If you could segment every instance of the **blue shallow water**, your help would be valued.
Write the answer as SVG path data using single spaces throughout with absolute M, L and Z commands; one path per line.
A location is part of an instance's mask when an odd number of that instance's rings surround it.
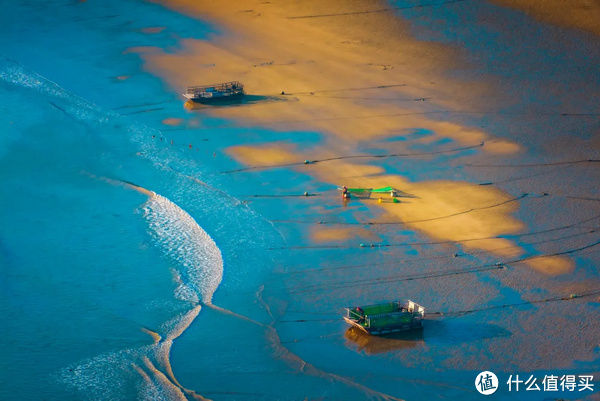
M 0 274 L 3 354 L 0 358 L 0 399 L 157 399 L 169 394 L 145 384 L 130 364 L 142 365 L 144 356 L 155 359 L 158 351 L 148 348 L 152 338 L 140 330 L 147 327 L 165 338 L 198 298 L 208 301 L 220 282 L 220 256 L 210 249 L 203 259 L 202 249 L 218 243 L 227 271 L 222 291 L 231 305 L 248 296 L 239 289 L 257 287 L 270 261 L 255 251 L 257 244 L 277 243 L 280 237 L 261 217 L 231 197 L 191 178 L 202 178 L 203 166 L 184 153 L 187 146 L 168 146 L 160 131 L 150 127 L 157 122 L 144 116 L 122 117 L 110 109 L 156 101 L 168 101 L 162 106 L 171 117 L 184 112 L 178 99 L 164 91 L 161 81 L 142 72 L 136 55 L 123 53 L 130 47 L 148 45 L 150 36 L 140 32 L 140 28 L 166 25 L 168 33 L 152 36 L 152 43 L 168 49 L 181 37 L 200 37 L 210 31 L 206 24 L 168 12 L 156 5 L 136 2 L 77 3 L 66 1 L 41 4 L 31 2 L 5 6 L 0 43 L 0 121 L 3 131 L 0 140 L 0 222 Z M 202 338 L 217 337 L 219 314 L 202 311 Z M 167 197 L 160 205 L 149 203 L 149 197 L 118 181 L 124 179 Z M 202 348 L 173 361 L 179 367 L 181 359 L 195 361 Z M 239 268 L 248 262 L 257 267 L 251 271 Z M 131 76 L 125 81 L 114 78 L 120 75 Z

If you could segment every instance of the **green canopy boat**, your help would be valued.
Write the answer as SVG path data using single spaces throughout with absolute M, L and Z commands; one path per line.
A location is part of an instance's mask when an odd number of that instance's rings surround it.
M 372 305 L 347 307 L 344 319 L 347 323 L 364 331 L 369 334 L 376 335 L 380 335 L 422 328 L 422 322 L 425 312 L 425 308 L 409 300 L 405 302 L 398 301 Z
M 343 191 L 343 194 L 349 196 L 350 194 L 355 196 L 358 198 L 368 198 L 373 195 L 375 196 L 388 195 L 393 198 L 399 196 L 402 192 L 391 186 L 388 186 L 380 188 L 349 188 L 343 187 L 338 189 Z

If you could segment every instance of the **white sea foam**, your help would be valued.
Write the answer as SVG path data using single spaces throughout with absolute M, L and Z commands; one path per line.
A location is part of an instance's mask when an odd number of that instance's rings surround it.
M 127 399 L 125 389 L 128 381 L 135 377 L 137 373 L 131 369 L 131 363 L 138 359 L 144 354 L 151 351 L 153 346 L 147 346 L 136 349 L 128 349 L 99 355 L 90 359 L 82 361 L 75 365 L 67 367 L 60 372 L 60 379 L 68 385 L 77 389 L 84 395 L 85 399 L 99 401 L 118 401 Z
M 148 222 L 151 235 L 169 257 L 177 262 L 177 268 L 180 280 L 177 295 L 189 297 L 196 293 L 204 303 L 210 303 L 213 295 L 222 279 L 223 271 L 223 261 L 221 252 L 213 240 L 198 224 L 189 214 L 165 197 L 155 194 L 143 205 L 144 215 Z M 193 298 L 188 300 L 193 302 L 198 300 Z
M 142 381 L 139 387 L 138 397 L 145 400 L 184 400 L 185 398 L 173 374 L 170 363 L 170 351 L 175 339 L 183 333 L 200 313 L 200 306 L 196 306 L 187 312 L 179 315 L 164 324 L 161 331 L 163 339 L 156 344 L 132 350 L 126 350 L 102 355 L 83 362 L 74 367 L 63 370 L 62 379 L 69 384 L 77 388 L 91 400 L 120 400 L 125 392 L 125 383 L 135 370 Z M 180 299 L 195 303 L 201 300 L 206 303 L 210 303 L 213 295 L 221 281 L 223 272 L 223 261 L 221 253 L 214 241 L 187 212 L 163 196 L 150 192 L 149 199 L 142 207 L 152 237 L 168 257 L 175 261 L 177 266 L 172 274 L 176 283 L 175 296 Z M 162 370 L 158 370 L 148 358 L 154 359 Z

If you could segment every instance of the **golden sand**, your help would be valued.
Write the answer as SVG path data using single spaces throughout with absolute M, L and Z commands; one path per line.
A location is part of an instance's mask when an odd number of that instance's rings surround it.
M 316 227 L 311 230 L 310 237 L 313 242 L 320 243 L 342 242 L 354 238 L 360 238 L 371 241 L 375 241 L 379 238 L 375 234 L 370 231 L 363 228 L 348 227 L 336 228 L 330 228 Z
M 229 33 L 208 40 L 182 39 L 182 52 L 170 53 L 146 47 L 128 49 L 141 55 L 149 70 L 164 77 L 177 92 L 188 85 L 241 79 L 248 94 L 268 97 L 273 101 L 264 101 L 235 108 L 205 110 L 215 115 L 283 130 L 316 130 L 336 137 L 336 146 L 349 146 L 337 140 L 357 141 L 409 133 L 417 129 L 428 129 L 435 138 L 450 138 L 459 143 L 470 145 L 494 138 L 477 127 L 466 127 L 444 121 L 442 112 L 482 106 L 489 90 L 488 84 L 451 78 L 444 75 L 448 67 L 459 65 L 460 54 L 441 45 L 418 41 L 412 38 L 401 20 L 389 13 L 376 13 L 359 16 L 289 19 L 294 16 L 326 13 L 335 10 L 380 8 L 387 4 L 382 1 L 281 1 L 277 2 L 247 1 L 240 5 L 218 2 L 198 2 L 187 0 L 171 0 L 163 4 L 198 17 L 207 18 L 224 26 Z M 515 152 L 519 145 L 505 142 L 504 146 L 485 147 L 488 152 Z
M 570 259 L 560 256 L 543 256 L 527 260 L 527 265 L 528 265 L 538 271 L 551 276 L 564 274 L 569 273 L 574 270 L 574 262 Z
M 576 28 L 600 35 L 600 3 L 596 0 L 495 0 L 492 1 L 503 6 L 514 8 L 522 11 L 542 21 L 561 26 Z
M 141 331 L 151 336 L 153 340 L 153 343 L 156 344 L 160 342 L 161 338 L 160 334 L 158 334 L 158 333 L 143 327 L 142 326 Z
M 512 241 L 501 238 L 490 238 L 502 235 L 519 233 L 525 228 L 522 222 L 511 215 L 518 207 L 518 199 L 507 194 L 498 188 L 458 181 L 434 181 L 412 182 L 398 175 L 386 175 L 380 167 L 341 161 L 333 161 L 325 164 L 318 164 L 300 167 L 304 173 L 308 173 L 320 181 L 352 187 L 376 188 L 390 186 L 400 189 L 407 196 L 398 198 L 401 203 L 370 203 L 384 212 L 377 220 L 378 223 L 399 223 L 398 227 L 405 226 L 423 233 L 436 240 L 460 242 L 466 251 L 485 251 L 497 256 L 503 260 L 513 260 L 523 255 L 523 249 Z M 275 155 L 277 161 L 286 163 L 299 160 L 301 155 L 295 156 L 288 150 L 282 150 L 276 143 L 267 145 L 238 147 L 229 153 L 242 163 L 248 165 L 264 162 Z M 572 270 L 572 261 L 563 257 L 530 258 L 523 263 L 545 274 L 552 275 L 566 274 Z M 313 241 L 322 242 L 347 239 L 356 233 L 356 228 L 314 228 L 311 234 Z M 241 153 L 238 148 L 244 148 Z
M 483 152 L 507 155 L 521 151 L 520 145 L 505 139 L 496 138 L 479 127 L 467 127 L 444 118 L 446 112 L 493 107 L 493 84 L 449 77 L 445 71 L 464 65 L 460 51 L 443 45 L 416 40 L 410 35 L 404 22 L 392 13 L 383 12 L 314 18 L 309 16 L 388 7 L 385 1 L 270 1 L 252 0 L 239 4 L 185 0 L 158 1 L 184 13 L 220 24 L 226 33 L 212 36 L 207 40 L 185 39 L 180 42 L 181 50 L 172 54 L 150 46 L 126 50 L 140 54 L 148 70 L 161 76 L 178 92 L 188 85 L 235 80 L 243 81 L 248 95 L 264 96 L 265 100 L 238 107 L 216 108 L 203 107 L 201 112 L 234 120 L 240 124 L 254 124 L 287 131 L 314 130 L 324 134 L 323 142 L 310 158 L 356 153 L 357 143 L 414 133 L 418 130 L 429 133 L 419 138 L 386 145 L 395 152 L 408 152 L 414 142 L 431 143 L 447 137 L 459 145 L 471 146 L 484 142 Z M 383 213 L 381 221 L 396 222 L 440 240 L 459 241 L 518 233 L 525 227 L 512 215 L 519 205 L 511 196 L 492 186 L 482 186 L 466 182 L 442 181 L 411 182 L 400 176 L 386 175 L 380 167 L 340 161 L 299 167 L 320 181 L 338 185 L 369 187 L 394 186 L 412 195 L 398 203 L 374 203 Z M 306 158 L 291 145 L 271 144 L 234 146 L 226 150 L 228 154 L 247 166 L 265 166 L 299 162 Z M 510 240 L 492 238 L 463 242 L 464 249 L 488 251 L 501 258 L 518 258 L 524 251 Z M 554 275 L 566 271 L 555 258 L 545 272 Z M 529 260 L 528 264 L 539 270 L 541 261 Z M 327 237 L 326 233 L 316 235 L 316 242 Z
M 235 146 L 227 148 L 226 153 L 238 160 L 242 161 L 246 164 L 256 166 L 269 166 L 273 165 L 297 162 L 299 159 L 291 150 L 290 146 L 275 145 L 271 146 L 261 146 L 257 152 L 257 146 Z

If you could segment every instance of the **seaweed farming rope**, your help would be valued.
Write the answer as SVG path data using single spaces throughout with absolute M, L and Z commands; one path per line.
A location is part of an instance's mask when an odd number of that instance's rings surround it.
M 492 264 L 485 264 L 466 269 L 458 269 L 443 271 L 439 271 L 413 275 L 393 275 L 370 280 L 358 280 L 339 284 L 331 286 L 315 287 L 314 288 L 306 287 L 299 291 L 295 291 L 296 293 L 317 291 L 321 289 L 328 289 L 326 290 L 348 288 L 359 286 L 365 286 L 378 285 L 396 282 L 408 281 L 441 277 L 447 276 L 467 274 L 492 270 L 502 270 L 508 265 L 521 263 L 530 260 L 545 257 L 566 255 L 579 252 L 600 245 L 600 240 L 577 248 L 575 248 L 564 251 L 547 254 L 535 255 Z
M 271 169 L 278 168 L 291 167 L 304 165 L 308 165 L 346 159 L 371 159 L 384 158 L 407 157 L 415 157 L 426 156 L 449 153 L 454 153 L 479 148 L 484 146 L 484 142 L 480 142 L 479 144 L 428 152 L 402 153 L 375 154 L 373 155 L 367 154 L 335 156 L 321 159 L 317 159 L 286 163 L 267 165 L 250 166 L 232 170 L 222 171 L 221 174 L 229 174 L 243 172 L 253 170 Z
M 600 218 L 600 214 L 598 214 L 586 219 L 570 224 L 552 228 L 507 236 L 495 236 L 468 238 L 457 240 L 429 241 L 409 242 L 405 242 L 381 244 L 374 243 L 370 244 L 338 245 L 320 245 L 300 246 L 278 247 L 267 248 L 267 250 L 300 249 L 338 249 L 361 248 L 378 248 L 391 247 L 414 246 L 439 245 L 448 244 L 456 244 L 473 241 L 493 239 L 505 239 L 517 237 L 523 237 L 535 235 L 572 228 L 587 223 L 596 219 Z M 591 199 L 596 200 L 600 201 L 600 199 Z
M 600 295 L 600 288 L 590 290 L 577 294 L 571 294 L 564 296 L 558 296 L 516 303 L 508 304 L 494 305 L 486 307 L 472 309 L 459 311 L 437 312 L 426 312 L 426 316 L 438 316 L 453 317 L 483 311 L 528 305 L 553 302 L 565 301 L 569 301 L 580 298 L 584 298 L 593 296 Z
M 509 308 L 522 306 L 555 302 L 568 301 L 600 295 L 600 288 L 595 288 L 587 291 L 575 294 L 561 295 L 551 297 L 508 304 L 493 305 L 485 307 L 456 311 L 446 311 L 426 312 L 425 317 L 456 317 L 478 312 L 499 309 Z M 340 320 L 337 316 L 333 318 L 313 319 L 301 319 L 281 320 L 280 323 L 303 323 L 335 321 Z M 311 312 L 296 312 L 299 313 L 313 314 L 312 310 Z M 333 312 L 326 314 L 332 316 L 337 315 Z
M 433 2 L 414 5 L 407 6 L 403 6 L 389 7 L 370 10 L 356 11 L 342 12 L 336 13 L 318 14 L 308 15 L 292 16 L 286 18 L 288 19 L 305 19 L 314 18 L 337 17 L 366 14 L 381 13 L 402 10 L 440 6 L 448 5 L 463 2 L 468 0 L 447 0 L 440 2 Z
M 485 116 L 488 115 L 511 116 L 532 116 L 530 112 L 513 113 L 488 110 L 477 111 L 461 110 L 452 110 L 443 109 L 439 110 L 417 111 L 409 111 L 389 113 L 369 114 L 365 114 L 346 116 L 323 117 L 297 120 L 277 120 L 263 121 L 262 124 L 267 125 L 292 124 L 307 123 L 318 121 L 330 121 L 357 120 L 392 117 L 402 117 L 422 115 L 438 114 L 471 115 L 469 114 Z M 545 117 L 555 116 L 568 117 L 599 117 L 600 113 L 580 113 L 546 112 L 544 113 L 534 113 L 533 116 Z M 229 127 L 227 125 L 220 127 Z
M 297 270 L 288 273 L 291 274 L 303 274 L 317 272 L 341 270 L 345 270 L 365 267 L 393 265 L 400 263 L 406 264 L 407 262 L 411 264 L 420 263 L 426 260 L 432 260 L 453 259 L 462 256 L 474 256 L 486 254 L 501 250 L 517 249 L 523 245 L 514 244 L 514 245 L 501 247 L 488 250 L 484 250 L 467 253 L 460 255 L 455 254 L 449 255 L 440 255 L 414 258 L 396 259 L 392 262 L 380 262 L 349 265 L 336 266 Z M 566 235 L 549 239 L 527 243 L 526 245 L 536 245 L 560 241 L 577 237 L 588 235 L 597 232 L 598 228 L 587 230 L 573 234 Z M 441 272 L 446 272 L 449 270 L 444 270 Z
M 578 160 L 560 161 L 556 162 L 534 163 L 512 164 L 467 164 L 463 165 L 466 167 L 487 168 L 487 167 L 494 168 L 499 168 L 497 167 L 506 168 L 510 168 L 533 167 L 546 167 L 551 166 L 572 165 L 579 164 L 596 163 L 600 163 L 600 159 L 580 159 Z
M 336 92 L 357 91 L 377 89 L 385 89 L 397 87 L 401 87 L 408 86 L 403 83 L 401 84 L 393 84 L 364 87 L 336 88 L 338 89 L 325 89 L 309 91 L 297 92 L 285 92 L 284 96 L 301 95 L 313 95 L 316 93 L 329 93 Z
M 308 224 L 331 225 L 397 225 L 417 223 L 433 221 L 449 218 L 469 213 L 480 210 L 484 210 L 502 206 L 506 204 L 518 201 L 531 196 L 529 195 L 531 194 L 525 193 L 521 195 L 495 204 L 479 207 L 475 207 L 447 215 L 417 220 L 397 221 L 392 221 L 388 222 L 384 221 L 378 222 L 379 221 L 359 222 L 343 222 L 321 221 L 282 220 L 272 220 L 272 222 L 283 223 Z M 546 192 L 541 197 L 549 196 Z

